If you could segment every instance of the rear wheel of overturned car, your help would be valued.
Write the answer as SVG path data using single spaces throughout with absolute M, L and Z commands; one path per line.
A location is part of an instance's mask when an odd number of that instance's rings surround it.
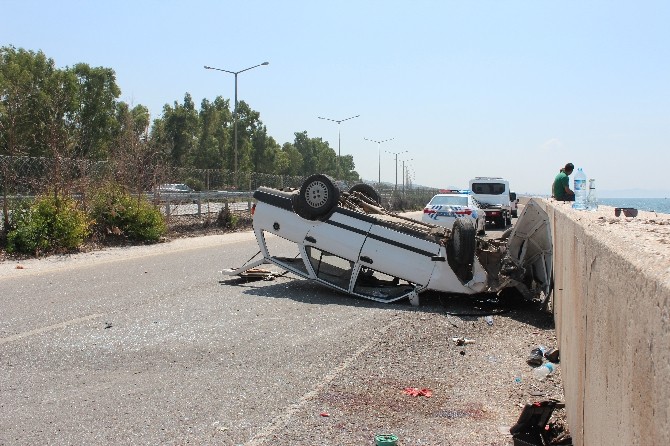
M 378 192 L 371 186 L 367 184 L 363 183 L 358 183 L 353 186 L 349 189 L 349 193 L 352 194 L 356 192 L 360 193 L 371 200 L 378 205 L 381 205 L 381 198 Z
M 454 223 L 452 231 L 452 254 L 456 262 L 461 265 L 471 265 L 474 261 L 476 237 L 476 230 L 471 219 L 459 218 Z
M 449 265 L 460 281 L 464 284 L 470 281 L 473 276 L 475 251 L 476 245 L 476 228 L 470 219 L 460 218 L 455 221 L 453 226 L 451 236 L 447 243 L 447 258 Z
M 296 198 L 292 198 L 292 205 L 294 212 L 303 218 L 313 220 L 327 218 L 337 206 L 340 194 L 339 190 L 328 176 L 320 174 L 316 174 L 309 177 L 304 181 Z

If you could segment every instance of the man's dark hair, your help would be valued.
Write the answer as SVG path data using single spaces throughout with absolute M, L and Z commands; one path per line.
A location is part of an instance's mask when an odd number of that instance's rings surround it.
M 564 168 L 566 172 L 575 170 L 574 169 L 574 167 L 573 163 L 567 163 Z

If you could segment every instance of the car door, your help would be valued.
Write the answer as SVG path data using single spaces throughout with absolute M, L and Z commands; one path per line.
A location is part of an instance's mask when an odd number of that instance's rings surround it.
M 347 292 L 350 288 L 350 282 L 355 264 L 358 260 L 361 250 L 373 221 L 361 214 L 338 209 L 325 221 L 314 225 L 307 234 L 304 240 L 305 252 L 313 274 L 317 280 Z
M 393 226 L 380 223 L 372 225 L 366 239 L 360 254 L 360 264 L 397 278 L 416 284 L 420 288 L 427 285 L 437 262 L 434 261 L 433 256 L 438 256 L 440 249 L 440 244 L 397 230 Z

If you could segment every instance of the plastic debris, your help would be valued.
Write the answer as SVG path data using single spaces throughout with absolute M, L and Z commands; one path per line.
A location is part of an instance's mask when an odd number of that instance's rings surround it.
M 325 412 L 321 412 L 320 415 L 322 417 L 329 417 L 329 413 Z
M 526 361 L 528 364 L 534 367 L 541 366 L 544 361 L 544 355 L 547 350 L 546 347 L 540 345 L 532 350 L 529 355 Z
M 557 364 L 560 362 L 560 357 L 559 350 L 557 349 L 550 349 L 544 353 L 544 357 L 550 362 Z
M 426 396 L 424 397 L 429 398 L 431 397 L 433 393 L 431 389 L 425 388 L 420 389 L 418 388 L 410 387 L 406 387 L 403 391 L 403 393 L 412 396 Z
M 375 442 L 376 446 L 396 446 L 397 444 L 398 438 L 396 435 L 392 434 L 377 434 L 375 437 Z
M 24 269 L 24 266 L 19 264 L 17 265 L 16 265 L 15 269 Z
M 463 337 L 453 337 L 452 340 L 458 346 L 460 346 L 470 344 L 474 344 L 475 342 L 475 340 L 469 339 L 467 339 Z
M 493 324 L 493 317 L 491 316 L 487 316 L 486 315 L 485 320 L 487 324 L 487 325 L 492 326 Z

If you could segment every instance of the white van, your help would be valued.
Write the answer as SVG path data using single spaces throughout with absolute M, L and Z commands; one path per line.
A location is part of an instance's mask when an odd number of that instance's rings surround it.
M 487 221 L 498 226 L 503 228 L 511 224 L 512 211 L 509 184 L 507 180 L 499 177 L 477 177 L 469 182 L 473 197 L 479 202 L 481 208 L 485 211 Z

